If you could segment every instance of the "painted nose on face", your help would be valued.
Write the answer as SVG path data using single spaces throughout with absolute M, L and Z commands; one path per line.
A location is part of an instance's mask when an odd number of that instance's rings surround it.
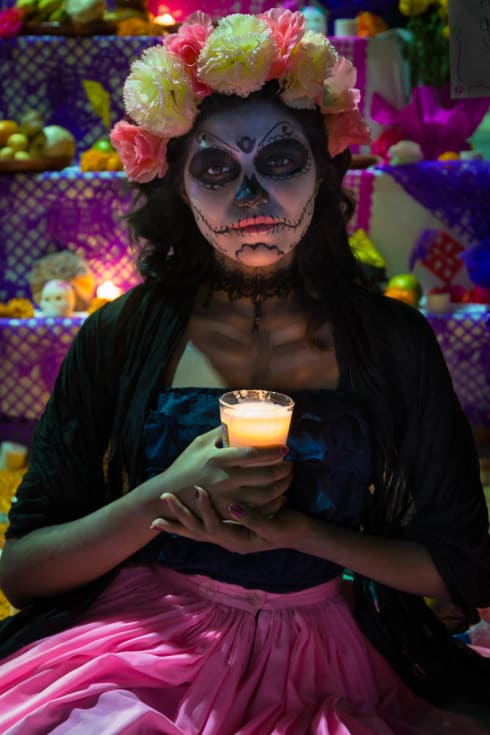
M 235 200 L 236 204 L 240 207 L 246 207 L 255 206 L 259 204 L 265 204 L 269 202 L 269 197 L 266 191 L 262 188 L 255 175 L 249 177 L 245 175 L 242 183 L 236 195 Z

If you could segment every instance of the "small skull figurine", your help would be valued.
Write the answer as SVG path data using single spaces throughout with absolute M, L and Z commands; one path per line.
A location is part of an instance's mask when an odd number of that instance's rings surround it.
M 46 282 L 41 292 L 40 305 L 41 310 L 44 316 L 68 317 L 73 313 L 75 304 L 75 294 L 72 285 L 66 281 L 58 280 L 51 280 Z

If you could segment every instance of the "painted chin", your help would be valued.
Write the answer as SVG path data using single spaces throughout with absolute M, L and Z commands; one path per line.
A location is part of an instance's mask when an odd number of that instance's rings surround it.
M 245 266 L 262 267 L 269 266 L 274 264 L 284 256 L 284 252 L 275 246 L 258 243 L 253 245 L 243 244 L 236 254 L 236 259 Z

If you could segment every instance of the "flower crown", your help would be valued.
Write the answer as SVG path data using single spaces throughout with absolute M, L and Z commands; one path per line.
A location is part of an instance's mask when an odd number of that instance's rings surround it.
M 144 51 L 141 58 L 133 62 L 123 88 L 123 99 L 126 112 L 131 121 L 118 121 L 111 132 L 111 141 L 120 156 L 129 180 L 144 183 L 165 175 L 168 166 L 166 156 L 167 144 L 170 139 L 184 135 L 191 129 L 197 117 L 201 100 L 214 93 L 245 97 L 262 88 L 268 80 L 278 80 L 280 98 L 289 108 L 302 109 L 319 108 L 324 117 L 330 155 L 334 157 L 352 144 L 366 144 L 370 142 L 370 131 L 359 111 L 360 91 L 354 87 L 358 73 L 350 61 L 340 56 L 324 35 L 305 29 L 305 17 L 300 13 L 277 7 L 257 16 L 237 13 L 221 18 L 215 28 L 210 16 L 200 11 L 191 15 L 176 33 L 164 37 L 160 43 Z

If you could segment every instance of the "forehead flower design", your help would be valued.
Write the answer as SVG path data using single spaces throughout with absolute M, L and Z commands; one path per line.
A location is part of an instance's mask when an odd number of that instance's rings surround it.
M 370 142 L 369 128 L 359 113 L 360 92 L 354 88 L 356 73 L 352 64 L 338 53 L 322 34 L 306 30 L 303 13 L 277 8 L 256 16 L 238 13 L 222 18 L 214 28 L 211 18 L 203 12 L 194 13 L 175 33 L 165 37 L 162 42 L 146 50 L 132 65 L 123 89 L 123 99 L 128 120 L 117 122 L 111 133 L 111 141 L 119 153 L 129 180 L 144 183 L 166 173 L 165 151 L 169 140 L 186 134 L 192 127 L 197 117 L 201 101 L 211 94 L 237 95 L 245 98 L 262 88 L 267 81 L 276 79 L 279 86 L 279 97 L 289 108 L 310 109 L 318 107 L 324 116 L 330 156 L 335 156 L 353 143 L 365 144 Z M 148 154 L 152 149 L 157 156 L 156 162 Z

